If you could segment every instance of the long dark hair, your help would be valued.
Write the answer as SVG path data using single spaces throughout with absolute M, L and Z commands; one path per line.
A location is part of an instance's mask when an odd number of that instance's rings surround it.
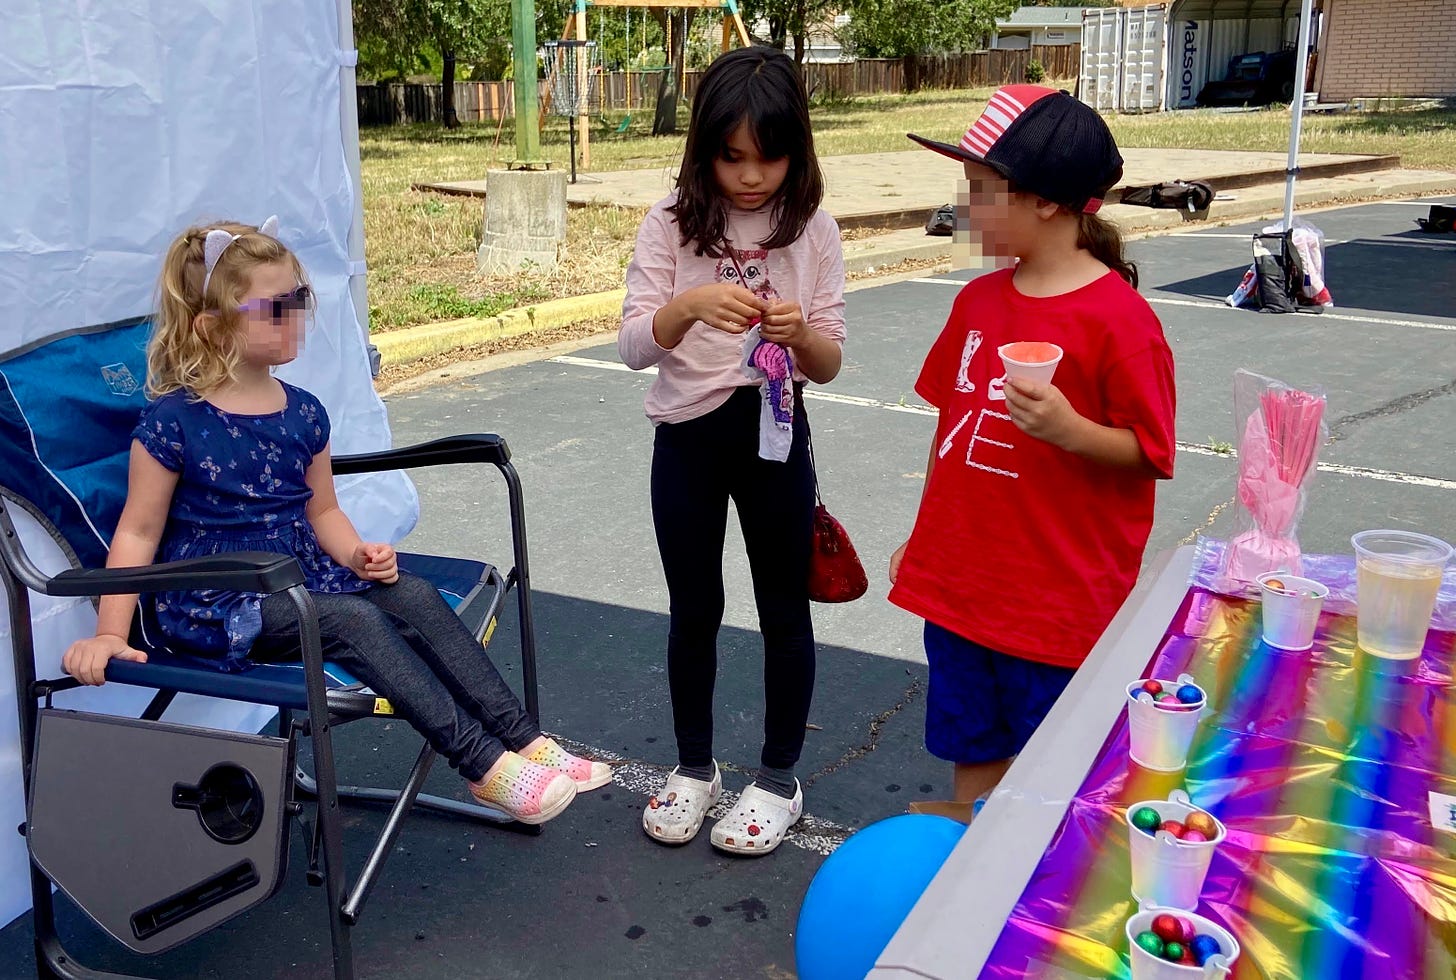
M 1139 281 L 1136 264 L 1124 257 L 1122 236 L 1116 225 L 1091 213 L 1078 213 L 1079 224 L 1077 247 L 1086 250 L 1136 289 Z
M 678 199 L 670 209 L 676 216 L 683 246 L 695 242 L 695 254 L 721 257 L 727 229 L 727 204 L 715 178 L 714 163 L 722 154 L 733 131 L 746 121 L 765 159 L 789 158 L 788 174 L 772 202 L 770 237 L 757 244 L 768 249 L 784 248 L 798 239 L 819 207 L 823 196 L 823 178 L 814 148 L 805 89 L 794 61 L 779 50 L 760 45 L 730 51 L 717 58 L 705 72 L 693 102 L 690 124 L 677 181 Z

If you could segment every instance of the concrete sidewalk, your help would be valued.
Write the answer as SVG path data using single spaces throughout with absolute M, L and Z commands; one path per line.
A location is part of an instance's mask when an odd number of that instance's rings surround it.
M 845 228 L 901 228 L 923 223 L 928 212 L 948 202 L 962 171 L 960 163 L 924 149 L 827 157 L 821 159 L 826 181 L 824 207 Z M 1155 149 L 1124 149 L 1125 171 L 1123 186 L 1136 186 L 1180 179 L 1206 179 L 1219 191 L 1283 181 L 1286 154 L 1235 150 Z M 576 207 L 590 204 L 648 207 L 670 192 L 676 166 L 582 175 L 579 183 L 568 186 L 568 202 Z M 1399 165 L 1397 157 L 1332 154 L 1301 154 L 1302 179 L 1316 179 L 1388 169 Z M 416 188 L 452 194 L 485 195 L 485 180 L 418 184 Z

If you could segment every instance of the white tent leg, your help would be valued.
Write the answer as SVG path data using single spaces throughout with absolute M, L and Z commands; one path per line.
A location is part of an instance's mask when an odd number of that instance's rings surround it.
M 347 238 L 350 265 L 349 288 L 355 315 L 362 338 L 362 345 L 369 355 L 371 374 L 378 374 L 377 350 L 370 344 L 369 334 L 363 202 L 356 87 L 356 52 L 352 58 L 342 58 L 340 68 L 340 116 L 344 155 L 353 191 L 353 215 Z M 347 54 L 355 51 L 351 0 L 337 0 L 340 51 Z
M 1313 0 L 1302 0 L 1296 55 L 1295 86 L 1291 107 L 1292 119 L 1286 178 L 1284 209 L 1284 229 L 1292 228 L 1295 188 L 1298 169 L 1298 157 L 1301 134 L 1304 103 L 1304 94 L 1307 83 L 1308 55 L 1313 16 Z

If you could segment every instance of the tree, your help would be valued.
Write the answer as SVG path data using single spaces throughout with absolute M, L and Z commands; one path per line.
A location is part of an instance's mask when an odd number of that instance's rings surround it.
M 353 0 L 354 25 L 361 56 L 361 70 L 383 76 L 392 73 L 404 75 L 439 64 L 442 85 L 442 108 L 444 124 L 450 129 L 459 125 L 454 103 L 454 84 L 458 63 L 488 60 L 501 64 L 511 38 L 511 0 Z M 558 37 L 564 23 L 563 4 L 547 2 L 537 5 L 537 37 Z
M 802 64 L 810 32 L 825 17 L 843 5 L 835 0 L 755 0 L 742 4 L 743 16 L 747 24 L 754 24 L 761 20 L 766 21 L 769 29 L 769 44 L 782 50 L 786 49 L 788 36 L 794 37 L 794 55 L 796 63 Z
M 919 58 L 930 54 L 980 49 L 986 34 L 993 28 L 996 18 L 1007 16 L 1019 5 L 1017 0 L 854 0 L 849 35 L 851 45 L 859 57 L 897 57 L 905 59 L 906 87 L 912 92 L 919 88 Z
M 697 11 L 692 8 L 661 9 L 653 8 L 651 12 L 658 25 L 670 39 L 667 52 L 667 66 L 661 78 L 652 132 L 653 136 L 677 134 L 677 114 L 681 92 L 681 79 L 685 65 L 686 39 Z

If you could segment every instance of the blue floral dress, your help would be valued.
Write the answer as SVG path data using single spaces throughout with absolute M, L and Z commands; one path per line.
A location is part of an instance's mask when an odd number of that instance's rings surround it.
M 330 440 L 330 423 L 322 404 L 309 392 L 284 383 L 287 402 L 283 411 L 262 415 L 229 414 L 183 390 L 159 397 L 143 410 L 133 435 L 150 455 L 179 476 L 157 561 L 173 561 L 239 551 L 265 551 L 297 557 L 311 592 L 344 593 L 364 591 L 371 584 L 332 560 L 321 547 L 304 512 L 312 493 L 305 480 L 306 468 Z M 191 652 L 219 658 L 221 670 L 246 670 L 248 652 L 261 631 L 260 594 L 219 590 L 159 593 L 154 598 L 154 621 L 168 640 Z

